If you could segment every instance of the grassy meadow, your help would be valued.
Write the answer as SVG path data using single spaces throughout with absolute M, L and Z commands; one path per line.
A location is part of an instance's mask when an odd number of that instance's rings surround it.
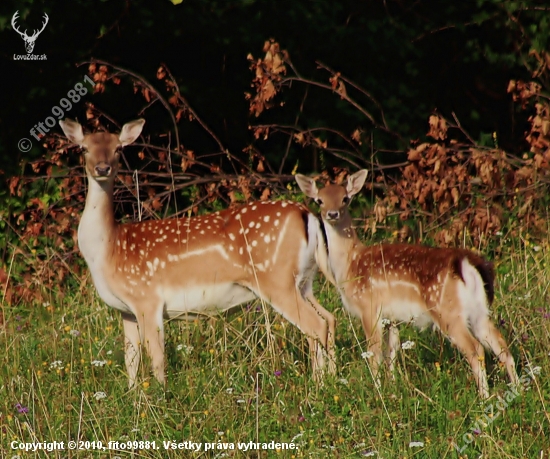
M 401 342 L 411 341 L 398 355 L 395 382 L 385 375 L 380 391 L 374 386 L 365 355 L 366 341 L 359 321 L 346 314 L 333 288 L 320 276 L 316 285 L 317 298 L 337 316 L 337 375 L 327 377 L 321 386 L 311 376 L 306 340 L 294 326 L 258 302 L 237 308 L 234 312 L 188 323 L 174 322 L 167 324 L 167 388 L 166 392 L 144 371 L 139 389 L 128 391 L 123 358 L 123 335 L 120 314 L 106 307 L 97 296 L 89 279 L 80 289 L 58 301 L 55 296 L 41 305 L 1 306 L 6 323 L 0 332 L 0 457 L 5 458 L 128 458 L 213 457 L 350 458 L 360 457 L 401 458 L 550 458 L 550 309 L 549 300 L 550 267 L 549 240 L 532 242 L 522 237 L 511 239 L 504 235 L 494 241 L 498 245 L 496 297 L 491 316 L 510 345 L 525 386 L 514 394 L 510 390 L 505 369 L 487 352 L 491 399 L 481 402 L 467 361 L 438 333 L 401 326 Z M 64 441 L 90 441 L 79 450 L 25 452 L 11 447 L 12 443 Z M 157 449 L 122 449 L 107 449 L 109 441 L 154 442 Z M 294 443 L 298 449 L 238 449 L 238 443 Z M 201 451 L 166 449 L 162 441 L 202 443 Z

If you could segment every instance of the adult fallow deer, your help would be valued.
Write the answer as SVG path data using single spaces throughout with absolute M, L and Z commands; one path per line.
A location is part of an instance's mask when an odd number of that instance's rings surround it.
M 371 367 L 376 381 L 379 366 L 382 360 L 382 319 L 388 319 L 393 322 L 412 322 L 421 329 L 434 323 L 466 357 L 472 368 L 480 396 L 486 399 L 489 395 L 483 346 L 489 347 L 506 367 L 512 383 L 517 384 L 518 379 L 513 358 L 504 339 L 489 318 L 489 305 L 493 302 L 494 292 L 493 287 L 494 273 L 492 264 L 473 252 L 464 249 L 440 248 L 401 244 L 383 244 L 367 247 L 362 244 L 352 226 L 352 221 L 348 208 L 351 200 L 363 187 L 367 174 L 366 169 L 349 176 L 346 186 L 329 185 L 319 190 L 312 179 L 299 174 L 295 177 L 302 191 L 319 205 L 326 235 L 328 254 L 328 263 L 320 266 L 338 289 L 345 307 L 354 315 L 360 317 L 368 342 L 369 349 L 373 354 Z M 399 344 L 397 329 L 391 326 L 388 336 L 390 365 Z
M 78 230 L 79 248 L 86 261 L 99 296 L 111 307 L 122 312 L 125 337 L 125 360 L 130 387 L 135 386 L 142 342 L 152 361 L 153 373 L 159 382 L 164 383 L 164 318 L 178 319 L 214 311 L 221 311 L 260 297 L 308 336 L 314 375 L 319 376 L 328 356 L 329 371 L 335 371 L 333 343 L 335 323 L 334 317 L 317 302 L 312 293 L 312 281 L 316 271 L 316 252 L 320 235 L 320 223 L 305 207 L 288 201 L 257 202 L 203 216 L 188 218 L 177 218 L 122 224 L 115 222 L 113 200 L 114 184 L 119 164 L 120 148 L 133 143 L 141 133 L 145 120 L 139 119 L 124 125 L 120 134 L 101 132 L 85 135 L 80 124 L 70 120 L 60 121 L 61 127 L 70 141 L 84 149 L 85 165 L 88 182 L 86 202 Z

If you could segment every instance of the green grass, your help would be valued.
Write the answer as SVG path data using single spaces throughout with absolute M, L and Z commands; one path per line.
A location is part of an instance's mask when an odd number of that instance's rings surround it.
M 484 411 L 508 390 L 506 373 L 487 352 L 492 399 L 480 402 L 469 366 L 463 357 L 439 334 L 401 326 L 401 340 L 415 341 L 415 348 L 399 352 L 395 382 L 386 376 L 377 391 L 361 353 L 367 349 L 360 323 L 346 314 L 332 288 L 321 279 L 316 296 L 337 316 L 337 376 L 326 378 L 323 386 L 315 383 L 311 376 L 306 339 L 294 327 L 271 311 L 267 318 L 256 304 L 238 309 L 236 313 L 188 323 L 174 322 L 167 325 L 167 392 L 163 391 L 145 371 L 139 388 L 128 392 L 123 360 L 123 337 L 120 316 L 99 301 L 89 281 L 88 288 L 49 304 L 12 307 L 2 306 L 7 324 L 0 333 L 0 457 L 76 457 L 121 458 L 212 457 L 339 457 L 430 458 L 461 457 L 546 458 L 550 456 L 550 383 L 550 307 L 549 302 L 550 256 L 546 242 L 539 250 L 520 240 L 502 242 L 500 257 L 497 261 L 497 294 L 492 316 L 513 350 L 519 375 L 524 375 L 529 364 L 541 371 L 501 412 L 496 407 L 494 422 L 482 424 Z M 44 442 L 77 440 L 102 441 L 156 441 L 159 450 L 113 451 L 66 451 L 26 453 L 10 449 L 13 442 Z M 261 442 L 295 442 L 300 448 L 294 451 L 257 451 L 219 450 L 198 452 L 165 450 L 162 441 L 214 443 Z M 464 435 L 471 434 L 477 423 L 478 430 L 460 456 L 453 445 L 464 447 Z M 411 447 L 410 442 L 422 442 L 425 446 Z

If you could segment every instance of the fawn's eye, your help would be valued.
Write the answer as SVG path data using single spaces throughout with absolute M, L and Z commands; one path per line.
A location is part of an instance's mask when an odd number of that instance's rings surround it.
M 323 200 L 319 198 L 318 197 L 315 201 L 318 205 L 322 206 L 323 204 Z
M 344 205 L 347 205 L 349 203 L 350 199 L 349 197 L 345 196 L 342 201 L 343 206 Z

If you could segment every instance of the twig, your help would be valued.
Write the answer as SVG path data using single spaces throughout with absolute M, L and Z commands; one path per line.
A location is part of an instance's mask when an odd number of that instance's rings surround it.
M 472 145 L 476 146 L 476 142 L 473 139 L 461 125 L 455 113 L 456 112 L 452 112 L 453 119 L 455 120 L 456 125 L 459 129 L 467 138 L 471 143 Z
M 345 77 L 340 74 L 338 78 L 345 82 L 349 85 L 362 93 L 370 99 L 378 108 L 380 112 L 380 115 L 382 119 L 383 125 L 388 132 L 391 132 L 387 124 L 385 117 L 384 112 L 380 103 L 367 91 L 352 81 Z M 319 61 L 316 61 L 316 64 L 320 67 L 326 70 L 333 75 L 336 75 L 337 72 L 333 70 L 326 65 Z
M 297 127 L 300 116 L 303 112 L 303 110 L 307 96 L 309 91 L 309 87 L 307 85 L 300 106 L 300 108 L 295 120 L 294 126 L 297 130 Z M 289 153 L 291 144 L 292 142 L 292 136 L 289 136 L 287 143 L 287 146 L 279 168 L 279 174 L 281 174 L 284 166 L 284 164 Z

